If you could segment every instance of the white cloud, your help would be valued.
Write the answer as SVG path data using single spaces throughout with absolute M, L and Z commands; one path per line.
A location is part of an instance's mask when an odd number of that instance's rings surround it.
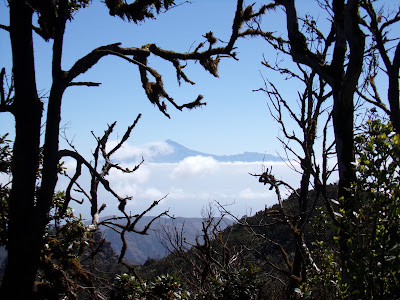
M 150 200 L 152 201 L 161 199 L 162 198 L 165 196 L 166 196 L 166 194 L 162 192 L 155 188 L 148 188 L 143 191 L 143 193 L 138 194 L 137 197 L 138 197 Z
M 256 191 L 252 188 L 247 187 L 239 192 L 238 194 L 238 198 L 241 199 L 246 200 L 250 200 L 266 198 L 270 197 L 270 193 L 267 190 L 267 189 L 264 191 Z
M 138 184 L 145 184 L 149 179 L 151 175 L 151 169 L 148 165 L 144 164 L 142 164 L 135 172 L 131 173 L 125 173 L 120 170 L 114 169 L 116 168 L 111 169 L 108 177 L 106 179 L 115 184 L 122 185 L 133 183 Z M 121 164 L 121 167 L 130 169 L 131 171 L 135 166 L 134 162 L 129 164 Z
M 112 186 L 113 189 L 119 196 L 124 197 L 136 197 L 140 188 L 136 183 L 129 183 L 131 184 L 113 185 Z
M 170 213 L 176 216 L 199 217 L 203 208 L 207 206 L 209 202 L 217 201 L 222 204 L 232 204 L 227 208 L 235 215 L 240 216 L 247 214 L 250 210 L 254 213 L 276 203 L 276 197 L 274 192 L 268 190 L 268 186 L 259 183 L 257 178 L 248 174 L 260 174 L 267 168 L 273 167 L 273 172 L 278 179 L 285 180 L 294 187 L 298 187 L 300 180 L 299 175 L 292 171 L 284 162 L 257 162 L 251 163 L 237 162 L 233 163 L 219 162 L 210 157 L 195 156 L 187 158 L 179 163 L 144 163 L 134 174 L 125 174 L 114 169 L 107 178 L 112 188 L 121 196 L 133 196 L 132 200 L 128 202 L 127 211 L 131 210 L 135 213 L 141 212 L 149 207 L 154 200 L 158 200 L 169 194 L 149 215 L 154 215 L 169 208 Z M 104 215 L 116 214 L 118 203 L 107 191 L 101 191 L 99 195 L 101 202 L 107 202 L 107 208 Z M 132 168 L 134 164 L 124 164 L 120 166 Z M 87 181 L 89 176 L 82 177 L 80 183 Z M 282 190 L 282 196 L 286 197 L 286 191 Z
M 3 173 L 0 173 L 0 184 L 4 185 L 10 182 L 11 180 L 11 176 L 7 174 Z
M 76 165 L 76 160 L 74 159 L 68 158 L 62 161 L 64 161 L 63 167 L 64 167 L 68 170 L 70 174 L 73 174 L 75 171 L 76 167 L 77 163 Z
M 178 177 L 206 175 L 214 173 L 218 169 L 219 163 L 214 158 L 202 156 L 194 156 L 188 157 L 183 160 L 177 164 L 176 168 L 172 172 L 172 178 Z
M 149 160 L 153 157 L 160 154 L 169 154 L 173 153 L 173 147 L 165 142 L 154 142 L 138 146 L 134 146 L 128 143 L 124 143 L 118 151 L 113 154 L 112 158 L 120 161 L 129 160 L 134 160 L 139 161 L 143 156 L 145 160 Z M 118 141 L 114 140 L 107 143 L 107 148 L 110 149 L 116 145 L 117 145 Z
M 175 199 L 179 200 L 192 199 L 196 199 L 201 201 L 205 200 L 209 200 L 211 196 L 210 192 L 200 191 L 200 192 L 190 186 L 185 185 L 179 188 L 172 186 L 168 189 L 168 195 L 167 199 Z
M 177 188 L 172 186 L 169 190 L 167 199 L 173 198 L 174 199 L 184 199 L 191 198 L 195 195 L 192 193 L 190 193 L 186 191 L 182 188 Z
M 229 209 L 236 215 L 240 216 L 251 211 L 256 212 L 276 202 L 275 193 L 259 183 L 257 178 L 250 175 L 255 173 L 259 174 L 268 167 L 273 166 L 273 172 L 277 178 L 288 181 L 292 186 L 297 186 L 299 181 L 298 175 L 289 169 L 285 163 L 281 162 L 249 163 L 240 162 L 234 163 L 220 163 L 209 157 L 190 157 L 179 163 L 150 163 L 143 167 L 148 168 L 147 179 L 143 184 L 125 179 L 123 174 L 114 179 L 121 190 L 129 191 L 130 186 L 134 186 L 135 192 L 134 197 L 129 205 L 136 210 L 145 209 L 153 201 L 168 195 L 153 212 L 164 209 L 170 209 L 170 213 L 179 216 L 200 216 L 202 209 L 210 202 L 216 201 L 222 204 L 230 204 Z M 283 190 L 283 196 L 287 192 Z

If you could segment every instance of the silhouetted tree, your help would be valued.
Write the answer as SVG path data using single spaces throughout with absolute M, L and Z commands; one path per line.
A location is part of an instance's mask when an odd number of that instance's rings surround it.
M 398 42 L 398 37 L 392 35 L 400 19 L 400 7 L 397 8 L 397 11 L 385 11 L 383 7 L 376 9 L 373 4 L 374 1 L 368 0 L 362 0 L 360 5 L 368 15 L 360 20 L 361 25 L 365 26 L 373 37 L 366 52 L 366 56 L 367 60 L 365 81 L 364 88 L 369 87 L 370 91 L 358 94 L 364 99 L 378 107 L 382 108 L 384 112 L 388 114 L 395 130 L 398 134 L 400 131 L 400 118 L 399 95 L 399 79 L 400 57 L 400 42 Z M 380 69 L 383 69 L 386 74 L 388 79 L 387 100 L 389 108 L 383 103 L 387 102 L 382 100 L 375 82 L 375 78 L 378 74 Z
M 399 14 L 397 10 L 390 16 L 382 10 L 377 13 L 374 1 L 358 0 L 320 0 L 314 1 L 327 15 L 330 24 L 328 32 L 324 33 L 325 27 L 321 26 L 314 14 L 308 14 L 304 17 L 297 14 L 298 3 L 293 0 L 277 0 L 272 3 L 262 7 L 275 8 L 282 7 L 286 22 L 286 27 L 283 32 L 273 33 L 263 29 L 260 21 L 253 22 L 242 34 L 253 36 L 261 36 L 281 54 L 290 58 L 297 64 L 308 67 L 312 73 L 316 74 L 330 87 L 333 100 L 332 115 L 339 175 L 338 196 L 341 201 L 341 207 L 351 219 L 356 204 L 350 192 L 351 185 L 355 180 L 354 123 L 355 104 L 354 97 L 361 86 L 361 75 L 364 69 L 366 76 L 364 87 L 367 83 L 371 91 L 371 97 L 360 96 L 381 108 L 391 116 L 395 129 L 399 111 L 399 99 L 398 88 L 400 49 L 397 36 L 389 37 L 389 28 L 399 21 Z M 389 110 L 384 104 L 378 93 L 374 80 L 379 68 L 378 61 L 383 60 L 389 80 L 388 99 L 390 106 Z M 342 228 L 340 236 L 342 259 L 345 264 L 348 251 L 346 241 L 348 237 L 347 231 Z M 291 71 L 287 69 L 282 73 L 291 75 Z M 371 45 L 369 49 L 365 48 L 368 40 Z M 367 38 L 367 34 L 372 34 L 372 39 Z M 391 61 L 388 55 L 394 55 Z M 368 32 L 364 32 L 362 28 L 366 28 Z
M 327 136 L 327 130 L 331 120 L 330 106 L 326 103 L 332 93 L 326 90 L 326 82 L 317 75 L 315 71 L 308 72 L 298 65 L 299 73 L 277 66 L 272 66 L 265 62 L 264 64 L 270 68 L 281 73 L 288 74 L 293 80 L 300 81 L 304 86 L 304 90 L 298 93 L 298 106 L 289 105 L 287 101 L 272 82 L 267 82 L 262 90 L 268 95 L 270 112 L 281 128 L 284 137 L 279 139 L 288 157 L 288 165 L 293 158 L 297 163 L 299 167 L 291 165 L 293 169 L 301 174 L 300 188 L 297 190 L 274 176 L 272 169 L 268 169 L 262 174 L 258 176 L 260 182 L 274 190 L 278 199 L 280 210 L 274 216 L 278 222 L 287 226 L 293 236 L 295 251 L 292 257 L 287 253 L 293 249 L 285 249 L 282 245 L 275 241 L 268 240 L 280 250 L 283 259 L 286 263 L 285 268 L 273 266 L 280 272 L 286 276 L 288 280 L 287 292 L 288 298 L 293 296 L 293 290 L 307 280 L 307 271 L 309 267 L 319 270 L 318 266 L 314 262 L 310 252 L 308 242 L 306 242 L 306 232 L 310 219 L 314 214 L 317 200 L 321 198 L 329 205 L 326 194 L 326 184 L 333 170 L 328 167 L 329 155 L 334 147 L 334 143 L 330 143 Z M 289 190 L 291 197 L 295 199 L 296 207 L 285 205 L 282 198 L 282 189 Z M 266 222 L 262 218 L 259 223 L 267 232 L 270 227 L 275 226 L 275 222 Z M 294 120 L 295 128 L 289 126 L 285 121 L 289 117 Z M 313 186 L 316 192 L 313 197 L 310 197 L 310 186 Z M 316 143 L 317 137 L 321 137 L 321 143 Z M 258 233 L 260 237 L 265 237 L 265 233 Z M 316 131 L 321 124 L 323 130 Z M 317 152 L 320 152 L 322 157 L 318 157 Z
M 179 80 L 192 83 L 183 70 L 182 61 L 193 60 L 197 61 L 213 75 L 217 76 L 218 63 L 222 56 L 235 57 L 233 50 L 235 41 L 240 35 L 239 31 L 244 20 L 248 20 L 243 13 L 243 1 L 239 0 L 232 27 L 232 36 L 225 46 L 216 47 L 217 40 L 211 31 L 205 35 L 206 42 L 200 44 L 193 52 L 183 53 L 164 50 L 153 44 L 146 45 L 142 47 L 122 47 L 119 43 L 98 47 L 75 62 L 69 70 L 62 70 L 63 41 L 66 25 L 72 18 L 75 11 L 85 8 L 90 4 L 90 0 L 49 0 L 43 1 L 27 0 L 9 0 L 10 25 L 0 25 L 1 29 L 9 32 L 12 51 L 12 72 L 13 83 L 8 94 L 3 84 L 1 88 L 0 112 L 11 112 L 15 118 L 15 137 L 13 153 L 11 194 L 9 200 L 8 251 L 8 262 L 0 290 L 0 298 L 5 299 L 29 299 L 38 268 L 40 254 L 43 244 L 44 230 L 49 220 L 49 213 L 57 180 L 58 163 L 61 156 L 59 150 L 59 135 L 62 99 L 67 88 L 73 86 L 98 86 L 100 83 L 75 81 L 77 77 L 96 65 L 102 58 L 111 55 L 122 59 L 138 68 L 143 88 L 148 98 L 164 114 L 168 117 L 167 102 L 179 110 L 186 108 L 191 109 L 205 104 L 200 94 L 193 102 L 178 105 L 165 89 L 162 76 L 148 64 L 148 57 L 155 56 L 170 62 L 175 69 Z M 33 31 L 47 41 L 51 39 L 53 43 L 52 66 L 52 83 L 47 104 L 45 128 L 41 127 L 44 104 L 38 95 L 36 84 L 36 71 L 34 59 Z M 137 23 L 153 17 L 158 13 L 175 5 L 174 1 L 144 0 L 127 1 L 117 0 L 104 1 L 111 15 Z M 41 179 L 36 177 L 39 164 L 41 137 L 41 129 L 44 133 Z M 38 16 L 36 25 L 34 21 L 34 13 Z M 6 72 L 2 71 L 2 83 Z

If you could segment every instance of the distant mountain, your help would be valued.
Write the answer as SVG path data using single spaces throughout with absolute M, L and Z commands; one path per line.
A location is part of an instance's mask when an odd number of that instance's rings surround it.
M 211 157 L 220 162 L 235 162 L 239 161 L 244 162 L 271 161 L 281 161 L 281 158 L 268 154 L 259 153 L 255 152 L 245 152 L 241 154 L 229 155 L 217 155 L 201 152 L 194 150 L 189 149 L 178 143 L 169 139 L 164 142 L 173 150 L 166 153 L 160 153 L 152 157 L 148 162 L 161 163 L 177 163 L 188 157 L 193 156 L 204 156 Z
M 195 241 L 196 236 L 201 235 L 202 224 L 203 218 L 188 218 L 178 217 L 174 219 L 163 217 L 153 223 L 148 232 L 148 235 L 140 235 L 136 233 L 126 233 L 125 238 L 128 246 L 126 251 L 125 258 L 131 263 L 138 264 L 142 264 L 149 258 L 159 259 L 169 254 L 161 242 L 164 240 L 163 229 L 164 228 L 170 231 L 175 227 L 180 231 L 184 225 L 184 231 L 187 241 L 193 244 Z M 120 234 L 111 229 L 104 227 L 100 227 L 100 229 L 103 233 L 104 238 L 111 243 L 111 246 L 116 253 L 120 253 L 122 245 Z M 145 216 L 137 223 L 137 229 L 140 230 L 154 218 L 149 216 Z M 224 219 L 220 224 L 222 229 L 234 223 L 231 219 Z

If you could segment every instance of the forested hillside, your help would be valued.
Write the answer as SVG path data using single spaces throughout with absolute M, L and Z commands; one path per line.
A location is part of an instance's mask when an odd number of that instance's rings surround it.
M 187 289 L 193 294 L 204 293 L 210 297 L 223 287 L 225 281 L 231 281 L 232 289 L 252 289 L 247 296 L 259 294 L 260 299 L 281 299 L 285 293 L 285 286 L 281 284 L 287 279 L 286 271 L 288 262 L 294 259 L 295 251 L 295 241 L 290 228 L 280 212 L 282 211 L 280 205 L 276 204 L 251 216 L 242 218 L 236 223 L 222 230 L 218 226 L 219 220 L 204 219 L 204 229 L 196 243 L 186 243 L 185 234 L 180 235 L 179 227 L 170 241 L 174 244 L 168 248 L 173 251 L 166 257 L 159 259 L 151 259 L 137 269 L 143 279 L 152 280 L 164 274 L 173 274 L 181 279 L 182 289 Z M 314 211 L 310 217 L 312 221 L 305 230 L 308 244 L 315 245 L 317 241 L 327 241 L 333 238 L 334 228 L 322 232 L 318 222 L 318 211 Z M 282 203 L 286 214 L 295 218 L 299 215 L 297 194 L 293 194 Z M 316 199 L 316 203 L 311 202 L 307 210 L 312 211 L 313 206 L 323 207 L 324 203 L 316 197 L 316 193 L 313 190 L 310 194 L 310 199 Z M 333 200 L 337 194 L 337 185 L 327 186 L 327 193 Z M 204 281 L 206 276 L 211 278 L 208 282 Z M 312 245 L 310 251 L 315 250 Z M 209 239 L 209 244 L 204 241 Z M 233 298 L 235 294 L 230 294 Z M 233 287 L 236 284 L 240 286 Z
M 179 230 L 184 230 L 186 240 L 190 243 L 195 243 L 195 238 L 201 234 L 202 224 L 203 218 L 184 218 L 180 217 L 172 218 L 164 218 L 159 219 L 155 222 L 153 224 L 147 235 L 140 235 L 132 233 L 126 235 L 126 241 L 128 246 L 126 251 L 125 258 L 131 263 L 140 265 L 146 262 L 147 259 L 158 259 L 165 256 L 169 253 L 165 247 L 166 240 L 165 239 L 164 233 L 172 228 L 176 228 Z M 116 253 L 120 252 L 122 246 L 122 242 L 119 234 L 114 230 L 101 226 L 100 229 L 105 239 L 110 242 L 112 247 Z M 144 227 L 153 217 L 143 217 L 138 224 L 139 229 Z M 221 223 L 221 228 L 223 229 L 234 222 L 230 219 L 224 219 Z

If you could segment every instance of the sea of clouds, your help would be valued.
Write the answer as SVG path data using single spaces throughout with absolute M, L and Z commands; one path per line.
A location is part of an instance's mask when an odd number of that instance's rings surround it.
M 124 173 L 114 168 L 107 177 L 111 187 L 122 197 L 132 196 L 126 207 L 126 211 L 135 214 L 142 212 L 156 200 L 163 199 L 148 215 L 154 215 L 168 209 L 171 215 L 186 217 L 200 217 L 204 209 L 208 207 L 210 203 L 217 206 L 222 205 L 235 216 L 251 215 L 276 203 L 277 199 L 274 191 L 270 191 L 268 187 L 258 182 L 258 178 L 252 175 L 261 174 L 269 167 L 278 179 L 284 180 L 294 187 L 298 187 L 300 178 L 298 174 L 291 169 L 295 165 L 287 162 L 219 162 L 212 157 L 204 156 L 193 156 L 187 157 L 178 163 L 151 163 L 151 158 L 163 153 L 170 153 L 174 150 L 167 143 L 153 143 L 140 146 L 134 146 L 127 144 L 111 158 L 122 167 L 132 169 L 140 162 L 142 156 L 146 160 L 135 173 Z M 117 208 L 118 202 L 107 192 L 103 189 L 99 189 L 99 205 L 106 203 L 107 207 L 103 213 L 104 216 L 118 214 Z M 89 218 L 89 204 L 87 200 L 85 205 L 74 205 L 75 210 L 80 212 L 84 218 Z M 71 177 L 75 169 L 75 161 L 69 160 L 64 163 Z M 86 171 L 78 182 L 87 189 L 90 177 Z M 66 188 L 67 178 L 59 178 L 59 189 Z M 83 198 L 83 195 L 75 192 L 74 196 L 79 199 Z M 283 190 L 282 195 L 289 195 L 287 191 Z M 110 149 L 116 142 L 109 144 Z

